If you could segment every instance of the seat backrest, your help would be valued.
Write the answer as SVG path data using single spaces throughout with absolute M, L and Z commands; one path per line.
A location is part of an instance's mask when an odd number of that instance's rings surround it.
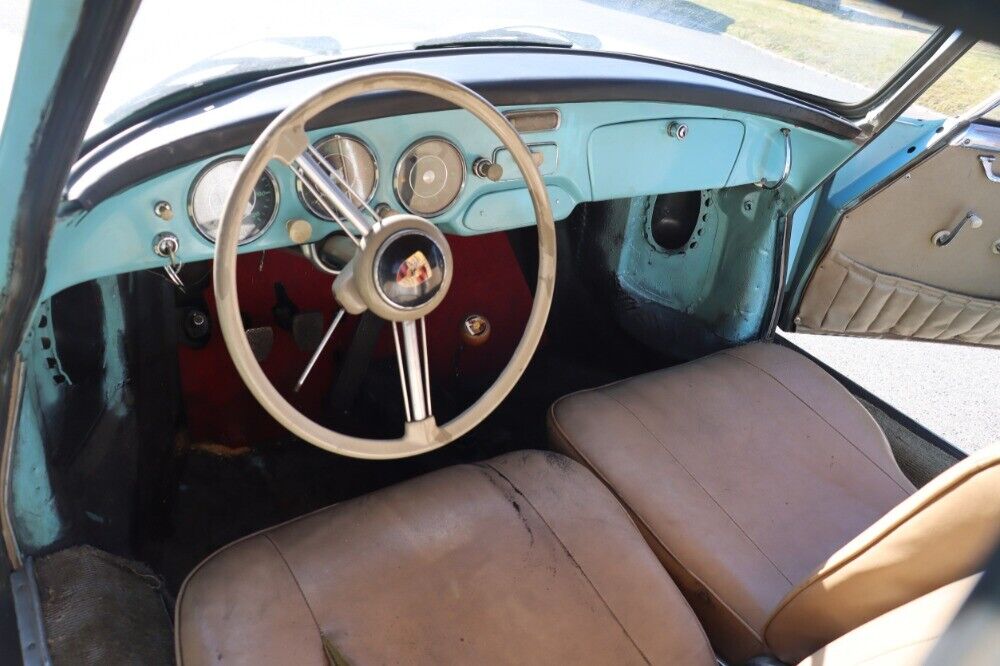
M 1000 540 L 1000 446 L 994 446 L 966 458 L 927 484 L 841 548 L 783 599 L 765 626 L 764 639 L 770 650 L 785 662 L 796 663 L 828 643 L 859 626 L 932 591 L 980 571 L 993 548 Z
M 868 622 L 833 641 L 802 661 L 797 666 L 830 666 L 838 664 L 864 664 L 868 666 L 915 664 L 924 664 L 939 638 L 943 635 L 979 580 L 980 575 L 976 574 L 962 579 L 926 594 Z

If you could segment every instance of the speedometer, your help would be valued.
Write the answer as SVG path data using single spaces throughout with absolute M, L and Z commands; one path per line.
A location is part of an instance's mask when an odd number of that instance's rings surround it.
M 402 205 L 411 213 L 429 217 L 442 213 L 456 201 L 464 184 L 465 172 L 465 163 L 461 153 L 455 145 L 442 138 L 428 138 L 415 143 L 401 157 L 396 167 L 394 185 L 396 195 Z
M 217 238 L 219 227 L 225 204 L 237 176 L 243 157 L 231 156 L 215 161 L 203 169 L 195 179 L 189 197 L 189 214 L 195 227 L 205 238 L 214 243 Z M 239 244 L 251 242 L 262 235 L 268 228 L 276 216 L 279 193 L 276 180 L 269 170 L 265 169 L 255 186 L 246 207 L 239 234 Z
M 357 196 L 351 196 L 354 205 L 358 207 L 372 199 L 378 180 L 378 172 L 376 160 L 370 149 L 360 140 L 350 136 L 337 134 L 324 138 L 315 144 L 316 150 L 326 159 L 336 172 Z M 328 220 L 333 220 L 329 210 L 321 204 L 311 190 L 299 178 L 296 185 L 300 199 L 305 207 L 316 216 Z

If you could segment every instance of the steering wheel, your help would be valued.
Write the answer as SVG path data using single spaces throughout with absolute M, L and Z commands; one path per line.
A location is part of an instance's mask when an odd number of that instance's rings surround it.
M 328 86 L 280 114 L 255 141 L 243 161 L 225 205 L 215 248 L 213 276 L 219 323 L 228 351 L 245 384 L 268 413 L 295 435 L 327 451 L 358 458 L 385 459 L 408 457 L 438 448 L 469 432 L 493 411 L 516 384 L 537 348 L 551 304 L 554 284 L 556 243 L 553 217 L 544 182 L 523 140 L 505 117 L 484 98 L 456 82 L 416 72 L 384 72 L 360 75 Z M 426 218 L 398 213 L 381 218 L 357 196 L 329 162 L 312 147 L 305 132 L 306 124 L 318 113 L 356 95 L 401 89 L 437 97 L 469 112 L 488 127 L 510 153 L 522 175 L 531 198 L 538 231 L 539 261 L 533 305 L 522 337 L 504 370 L 475 403 L 449 422 L 438 426 L 432 412 L 425 318 L 444 299 L 452 280 L 452 257 L 445 235 Z M 299 412 L 270 382 L 255 357 L 244 331 L 237 292 L 236 264 L 240 225 L 254 187 L 271 159 L 286 164 L 336 218 L 358 245 L 354 256 L 334 282 L 333 293 L 341 307 L 311 362 L 327 343 L 344 313 L 358 314 L 369 311 L 390 322 L 393 330 L 406 418 L 403 436 L 397 439 L 371 439 L 349 436 L 324 427 Z

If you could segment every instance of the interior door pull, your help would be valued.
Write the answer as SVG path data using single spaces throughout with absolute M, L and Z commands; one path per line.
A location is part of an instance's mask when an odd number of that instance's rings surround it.
M 993 165 L 995 158 L 994 156 L 980 155 L 979 159 L 984 169 L 987 179 L 991 182 L 1000 183 L 1000 176 L 994 173 L 993 169 Z

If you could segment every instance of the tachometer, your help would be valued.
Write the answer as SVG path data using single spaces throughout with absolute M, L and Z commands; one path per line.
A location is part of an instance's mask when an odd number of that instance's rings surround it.
M 442 138 L 428 138 L 414 144 L 406 150 L 396 166 L 394 182 L 395 193 L 401 204 L 411 213 L 428 217 L 437 215 L 448 209 L 456 200 L 464 184 L 466 166 L 461 153 L 455 145 Z
M 356 206 L 360 206 L 362 202 L 359 198 L 366 202 L 370 200 L 374 193 L 378 179 L 377 163 L 371 150 L 359 139 L 345 135 L 331 135 L 315 143 L 316 150 L 321 153 L 358 197 L 351 197 Z M 320 203 L 312 192 L 301 180 L 297 180 L 296 186 L 303 205 L 316 216 L 328 220 L 334 219 L 328 210 Z
M 206 239 L 215 242 L 225 203 L 237 175 L 243 158 L 238 156 L 231 156 L 215 161 L 203 169 L 195 179 L 189 197 L 189 213 L 194 226 Z M 250 242 L 263 235 L 276 216 L 279 192 L 276 180 L 269 170 L 265 170 L 255 186 L 241 223 L 239 238 L 240 245 Z

